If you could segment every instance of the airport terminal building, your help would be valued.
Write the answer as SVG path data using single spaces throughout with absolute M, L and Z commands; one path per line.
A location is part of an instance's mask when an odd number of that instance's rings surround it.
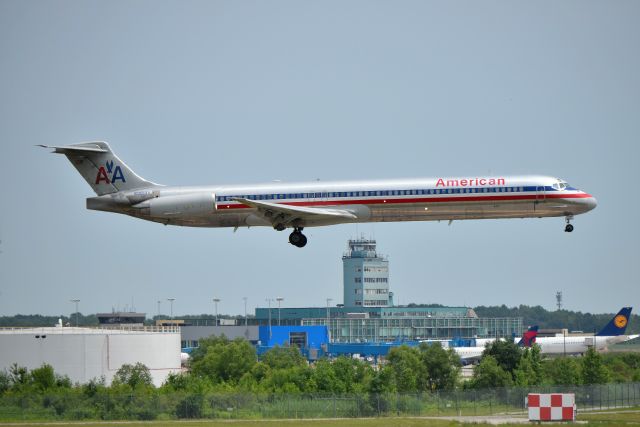
M 243 337 L 255 344 L 262 345 L 258 331 L 260 326 L 285 327 L 328 326 L 330 343 L 390 343 L 436 339 L 440 340 L 486 338 L 511 338 L 523 334 L 522 318 L 480 318 L 470 307 L 452 307 L 420 305 L 394 306 L 394 294 L 390 291 L 389 260 L 377 253 L 375 240 L 361 238 L 349 240 L 347 249 L 342 257 L 343 267 L 343 286 L 344 304 L 330 305 L 328 299 L 326 307 L 259 307 L 255 309 L 255 317 L 248 319 L 219 319 L 217 326 L 212 319 L 193 320 L 195 324 L 181 326 L 183 347 L 196 347 L 200 338 L 223 334 L 230 338 Z
M 393 294 L 390 290 L 388 260 L 377 253 L 375 240 L 361 238 L 349 240 L 347 250 L 342 257 L 343 265 L 343 283 L 344 303 L 336 306 L 291 308 L 256 308 L 254 325 L 310 326 L 327 325 L 329 329 L 331 342 L 390 342 L 431 339 L 476 338 L 494 338 L 519 336 L 523 330 L 522 318 L 481 318 L 469 307 L 416 306 L 394 306 Z
M 329 325 L 331 342 L 383 342 L 434 339 L 514 337 L 521 334 L 523 330 L 522 318 L 479 318 L 472 309 L 465 307 L 330 307 L 326 308 L 280 308 L 280 326 L 306 326 Z M 271 308 L 271 317 L 268 308 L 256 308 L 256 321 L 258 325 L 278 325 L 278 308 Z

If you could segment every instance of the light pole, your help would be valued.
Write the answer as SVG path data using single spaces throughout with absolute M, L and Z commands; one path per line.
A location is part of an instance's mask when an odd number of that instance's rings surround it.
M 332 298 L 328 298 L 326 299 L 327 307 L 327 330 L 330 331 L 330 305 L 329 305 L 332 300 Z
M 215 326 L 218 326 L 218 302 L 222 301 L 218 298 L 214 298 L 212 301 L 214 302 L 215 312 Z
M 69 301 L 75 303 L 76 321 L 76 327 L 78 327 L 79 320 L 79 313 L 78 304 L 80 301 L 80 299 L 72 299 Z
M 278 326 L 282 325 L 281 324 L 281 318 L 280 314 L 281 306 L 281 302 L 285 299 L 282 297 L 277 297 L 276 299 L 278 303 Z
M 158 318 L 160 316 L 161 306 L 161 300 L 158 300 L 157 303 L 157 314 Z
M 173 325 L 173 303 L 175 300 L 175 298 L 167 298 L 167 299 L 170 303 L 170 317 L 172 322 L 171 322 Z
M 243 297 L 244 303 L 244 313 L 245 327 L 247 327 L 247 297 Z
M 266 298 L 266 300 L 268 303 L 268 319 L 269 329 L 269 339 L 273 338 L 272 337 L 271 322 L 271 303 L 273 299 L 271 298 Z

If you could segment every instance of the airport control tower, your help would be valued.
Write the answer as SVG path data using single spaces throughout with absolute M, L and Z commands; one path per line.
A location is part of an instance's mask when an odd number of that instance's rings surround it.
M 388 260 L 377 254 L 376 249 L 376 241 L 362 238 L 349 240 L 347 252 L 343 255 L 344 293 L 343 303 L 345 307 L 387 307 L 393 305 L 393 295 L 389 290 L 389 281 Z

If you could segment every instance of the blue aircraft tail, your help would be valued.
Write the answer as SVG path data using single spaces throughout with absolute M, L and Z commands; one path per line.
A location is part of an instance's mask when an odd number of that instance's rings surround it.
M 535 343 L 539 327 L 536 325 L 528 328 L 528 330 L 524 332 L 522 337 L 520 341 L 516 344 L 522 347 L 530 347 Z
M 622 335 L 625 333 L 629 320 L 632 309 L 632 307 L 623 307 L 613 318 L 596 336 L 613 336 Z

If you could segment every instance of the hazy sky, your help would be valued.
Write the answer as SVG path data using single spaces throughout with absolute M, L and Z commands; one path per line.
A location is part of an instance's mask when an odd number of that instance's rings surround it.
M 70 298 L 80 298 L 80 312 L 89 313 L 130 306 L 154 316 L 160 299 L 162 313 L 170 312 L 166 298 L 175 297 L 174 314 L 213 312 L 212 297 L 220 298 L 219 313 L 242 314 L 244 295 L 251 311 L 268 297 L 284 296 L 284 306 L 324 306 L 326 297 L 342 303 L 342 257 L 348 238 L 363 234 L 377 239 L 380 252 L 390 259 L 390 284 L 397 301 L 457 305 L 527 304 L 555 308 L 555 291 L 563 290 L 566 309 L 607 313 L 640 302 L 639 198 L 633 195 L 640 157 L 640 1 L 457 1 L 106 1 L 0 1 L 0 8 L 0 316 L 19 313 L 68 314 L 74 310 Z M 561 177 L 598 198 L 598 209 L 575 218 L 575 232 L 563 233 L 564 219 L 499 220 L 346 225 L 305 230 L 310 242 L 303 250 L 287 244 L 288 233 L 266 229 L 196 229 L 168 227 L 120 215 L 85 210 L 85 199 L 94 193 L 63 156 L 50 154 L 34 144 L 67 144 L 102 139 L 142 177 L 164 184 L 211 184 L 408 177 L 543 174 Z

